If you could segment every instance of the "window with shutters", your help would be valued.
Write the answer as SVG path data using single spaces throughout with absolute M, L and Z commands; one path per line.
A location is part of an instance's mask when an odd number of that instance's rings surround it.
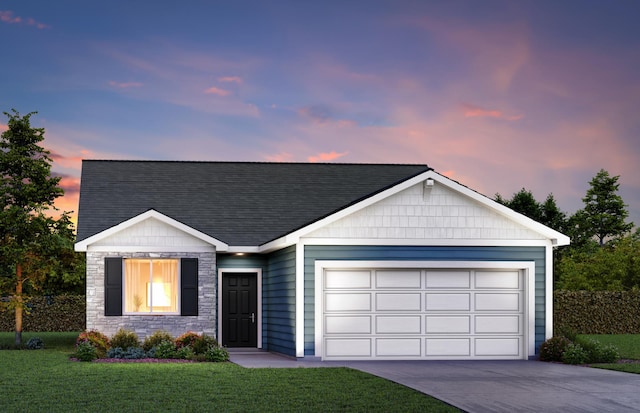
M 180 270 L 179 266 L 180 260 L 176 259 L 136 259 L 124 259 L 123 296 L 125 314 L 178 314 L 180 310 L 179 302 L 180 280 Z

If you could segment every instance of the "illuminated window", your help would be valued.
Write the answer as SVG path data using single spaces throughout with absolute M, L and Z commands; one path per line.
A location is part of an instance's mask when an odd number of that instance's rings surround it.
M 178 313 L 179 268 L 177 259 L 125 259 L 124 278 L 124 313 Z

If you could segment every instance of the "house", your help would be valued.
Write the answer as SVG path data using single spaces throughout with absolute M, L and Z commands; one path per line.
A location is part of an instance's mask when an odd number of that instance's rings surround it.
M 296 357 L 327 360 L 412 359 L 526 359 L 534 356 L 541 343 L 552 335 L 552 255 L 554 247 L 568 244 L 570 238 L 520 214 L 423 165 L 136 161 L 84 160 L 82 167 L 76 250 L 87 252 L 87 328 L 113 335 L 120 327 L 136 331 L 142 337 L 162 328 L 177 336 L 189 330 L 215 336 L 224 346 L 259 348 Z

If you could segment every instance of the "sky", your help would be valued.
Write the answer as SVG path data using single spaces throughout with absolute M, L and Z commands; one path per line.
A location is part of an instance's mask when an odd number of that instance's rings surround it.
M 564 0 L 282 1 L 157 1 L 0 0 L 0 112 L 33 113 L 32 126 L 46 128 L 44 146 L 51 152 L 53 173 L 60 177 L 66 195 L 55 203 L 62 210 L 77 211 L 82 159 L 384 163 L 427 164 L 439 172 L 491 198 L 498 193 L 508 199 L 524 187 L 540 202 L 552 193 L 561 209 L 571 215 L 581 207 L 590 181 L 601 168 L 619 177 L 620 191 L 633 221 L 640 227 L 640 61 L 640 0 Z M 6 130 L 7 116 L 0 116 L 0 131 Z

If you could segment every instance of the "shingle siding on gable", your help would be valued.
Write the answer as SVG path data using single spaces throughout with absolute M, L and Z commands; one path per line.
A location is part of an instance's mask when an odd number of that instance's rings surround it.
M 506 218 L 442 185 L 437 185 L 425 191 L 421 183 L 392 196 L 306 235 L 310 238 L 393 239 L 487 239 L 540 240 L 544 239 L 541 235 Z
M 141 247 L 148 246 L 181 248 L 185 250 L 195 247 L 199 247 L 212 249 L 211 244 L 207 243 L 188 234 L 176 228 L 152 218 L 146 220 L 116 233 L 104 239 L 98 241 L 92 244 L 93 247 L 99 247 L 112 246 L 116 248 L 121 247 Z
M 370 261 L 375 260 L 436 261 L 535 261 L 535 344 L 536 350 L 545 339 L 545 247 L 444 247 L 436 246 L 432 247 L 424 246 L 326 246 L 306 245 L 305 250 L 304 275 L 305 283 L 304 303 L 305 302 L 304 354 L 309 357 L 315 354 L 315 260 L 359 260 Z

